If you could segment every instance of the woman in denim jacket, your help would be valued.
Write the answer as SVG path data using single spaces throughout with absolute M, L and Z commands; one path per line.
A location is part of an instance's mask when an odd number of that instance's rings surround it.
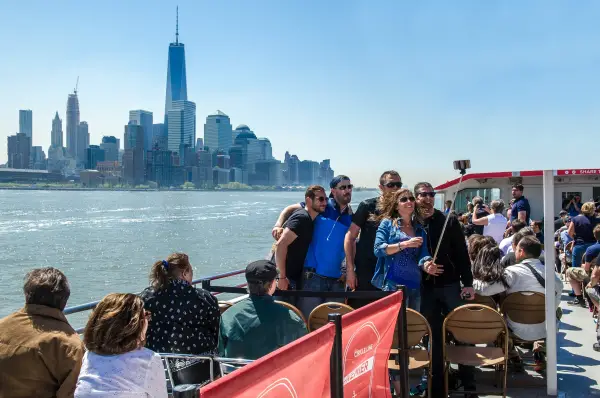
M 377 288 L 386 291 L 392 291 L 397 289 L 397 285 L 406 285 L 407 307 L 419 311 L 420 304 L 421 271 L 423 267 L 423 263 L 431 258 L 425 241 L 426 233 L 422 227 L 414 218 L 415 198 L 411 191 L 407 189 L 401 189 L 395 192 L 382 196 L 378 204 L 379 214 L 375 217 L 380 223 L 376 236 L 374 247 L 374 253 L 378 258 L 375 273 L 371 282 Z

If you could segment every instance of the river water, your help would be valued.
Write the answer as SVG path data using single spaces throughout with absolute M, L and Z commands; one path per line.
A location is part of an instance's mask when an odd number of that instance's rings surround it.
M 240 269 L 251 261 L 265 257 L 273 242 L 269 232 L 279 213 L 285 206 L 303 200 L 303 192 L 198 192 L 18 191 L 0 190 L 0 314 L 1 318 L 23 305 L 22 280 L 27 271 L 36 267 L 53 266 L 62 270 L 69 278 L 71 290 L 70 306 L 100 299 L 109 292 L 137 292 L 148 286 L 148 273 L 154 261 L 165 258 L 171 252 L 180 251 L 188 254 L 193 265 L 195 278 Z M 376 192 L 354 192 L 353 208 L 363 199 L 374 196 Z M 82 326 L 88 314 L 79 314 L 70 319 L 74 326 Z M 224 280 L 223 284 L 243 283 L 243 276 Z

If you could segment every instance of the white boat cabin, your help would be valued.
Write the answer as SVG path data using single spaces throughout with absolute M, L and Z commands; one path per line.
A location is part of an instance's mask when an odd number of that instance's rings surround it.
M 481 196 L 488 205 L 492 200 L 503 199 L 507 205 L 512 198 L 511 190 L 514 183 L 521 183 L 524 187 L 524 196 L 529 200 L 531 208 L 531 218 L 540 221 L 543 217 L 543 193 L 542 170 L 520 171 L 477 173 L 465 174 L 457 194 L 459 178 L 447 182 L 436 187 L 436 208 L 442 209 L 445 200 L 451 200 L 457 192 L 454 208 L 458 213 L 465 212 L 467 204 L 476 196 Z M 554 171 L 554 185 L 555 189 L 554 206 L 556 215 L 562 209 L 563 201 L 567 198 L 580 195 L 582 203 L 589 201 L 597 201 L 600 196 L 600 169 L 567 169 Z

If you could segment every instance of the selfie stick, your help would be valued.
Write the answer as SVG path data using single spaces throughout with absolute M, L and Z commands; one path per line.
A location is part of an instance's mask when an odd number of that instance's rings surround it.
M 455 200 L 457 195 L 464 176 L 466 173 L 466 169 L 470 168 L 470 162 L 471 161 L 467 160 L 454 161 L 454 166 L 455 170 L 460 170 L 460 178 L 455 192 L 453 196 L 452 202 L 450 208 L 451 210 L 454 206 Z M 443 227 L 433 258 L 433 263 L 435 263 L 442 240 L 446 229 L 450 214 L 445 218 Z

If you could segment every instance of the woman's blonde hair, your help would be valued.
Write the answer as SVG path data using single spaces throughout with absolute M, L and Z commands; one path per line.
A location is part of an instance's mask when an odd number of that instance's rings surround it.
M 581 213 L 587 216 L 593 216 L 595 213 L 595 203 L 593 202 L 585 202 L 581 207 Z
M 401 217 L 398 211 L 398 203 L 400 198 L 405 197 L 413 197 L 413 192 L 406 188 L 403 188 L 396 191 L 385 194 L 380 197 L 377 204 L 377 214 L 372 214 L 371 219 L 379 223 L 380 222 L 385 219 L 390 219 L 397 228 L 398 222 L 401 218 Z M 416 213 L 412 214 L 416 216 Z

